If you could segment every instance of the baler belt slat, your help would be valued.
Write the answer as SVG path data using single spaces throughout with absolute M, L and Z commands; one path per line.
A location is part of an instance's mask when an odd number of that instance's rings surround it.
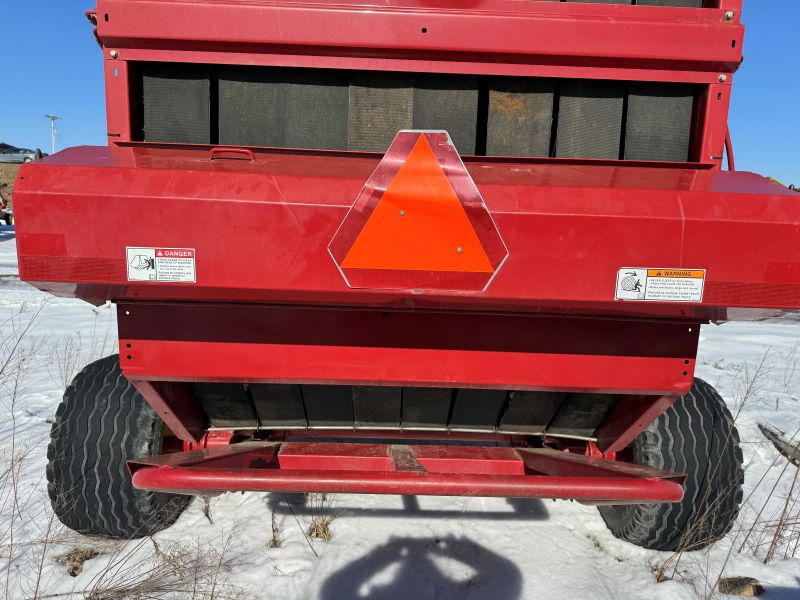
M 352 428 L 354 421 L 352 390 L 351 386 L 322 385 L 302 385 L 302 393 L 309 427 L 342 428 Z
M 619 159 L 624 99 L 624 84 L 619 82 L 574 80 L 561 82 L 556 143 L 556 156 L 560 158 L 572 158 Z
M 459 389 L 456 393 L 449 425 L 451 430 L 472 431 L 494 431 L 503 407 L 508 391 L 502 390 Z
M 279 73 L 271 69 L 260 69 L 249 67 L 223 66 L 218 69 L 218 114 L 219 144 L 231 146 L 281 146 L 285 144 L 284 126 L 285 112 L 284 83 Z
M 550 150 L 555 82 L 551 79 L 496 78 L 490 81 L 486 155 L 548 157 Z
M 150 142 L 166 142 L 207 144 L 211 142 L 210 89 L 210 68 L 206 65 L 180 65 L 181 69 L 176 69 L 174 64 L 144 63 L 142 67 L 143 123 L 143 140 Z
M 352 393 L 354 424 L 356 428 L 373 428 L 395 429 L 400 427 L 401 417 L 401 398 L 402 388 L 387 386 L 353 386 Z
M 694 98 L 691 86 L 677 84 L 631 83 L 629 89 L 624 158 L 628 160 L 653 160 L 679 162 L 688 161 Z
M 581 437 L 592 437 L 597 428 L 604 420 L 618 400 L 617 395 L 587 394 L 576 393 L 567 395 L 553 419 L 547 427 L 546 432 L 555 435 Z
M 527 433 L 536 435 L 544 433 L 548 425 L 556 414 L 567 394 L 559 392 L 533 392 L 515 391 L 510 393 L 509 403 L 498 428 L 499 432 Z
M 219 427 L 255 428 L 258 423 L 251 406 L 243 385 L 232 383 L 191 383 L 192 393 L 202 407 L 212 424 Z
M 401 73 L 392 74 L 376 72 L 355 72 L 350 75 L 348 130 L 348 149 L 361 151 L 384 152 L 391 144 L 398 131 L 413 128 L 414 93 L 413 75 Z
M 404 428 L 411 429 L 446 429 L 450 412 L 453 390 L 448 388 L 427 388 L 405 387 L 402 393 L 402 423 Z
M 325 71 L 317 72 L 312 79 L 306 70 L 289 70 L 285 75 L 285 146 L 292 148 L 313 148 L 333 150 L 347 147 L 348 128 L 347 121 L 349 95 L 347 74 L 339 71 Z
M 308 424 L 302 398 L 300 385 L 292 384 L 249 384 L 250 393 L 262 427 L 268 429 L 306 428 Z
M 478 77 L 430 74 L 415 76 L 413 128 L 424 130 L 447 130 L 459 154 L 476 154 L 477 119 L 478 109 Z

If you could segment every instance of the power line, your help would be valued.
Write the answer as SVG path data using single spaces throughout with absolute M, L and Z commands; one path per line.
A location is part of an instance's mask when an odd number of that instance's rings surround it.
M 51 154 L 55 154 L 56 142 L 56 136 L 58 132 L 55 126 L 55 121 L 62 118 L 53 114 L 47 114 L 43 116 L 51 121 Z

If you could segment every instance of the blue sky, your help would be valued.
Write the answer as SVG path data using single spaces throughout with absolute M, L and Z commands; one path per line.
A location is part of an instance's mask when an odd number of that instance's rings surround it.
M 3 48 L 0 56 L 0 142 L 50 150 L 49 125 L 43 114 L 53 112 L 60 115 L 58 147 L 87 144 L 105 144 L 105 113 L 100 50 L 92 37 L 90 25 L 82 13 L 92 5 L 92 0 L 0 0 Z M 735 77 L 730 123 L 738 169 L 755 171 L 800 186 L 800 80 L 797 73 L 800 60 L 800 19 L 797 0 L 745 0 L 744 22 L 748 27 L 744 49 L 745 63 Z

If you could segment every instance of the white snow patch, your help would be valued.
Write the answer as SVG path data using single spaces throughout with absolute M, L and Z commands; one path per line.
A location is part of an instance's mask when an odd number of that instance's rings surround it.
M 0 456 L 6 473 L 10 457 L 26 454 L 16 481 L 4 476 L 0 493 L 1 586 L 9 598 L 76 593 L 125 581 L 159 563 L 160 557 L 183 553 L 187 564 L 200 564 L 204 577 L 212 577 L 220 549 L 227 545 L 214 596 L 289 600 L 490 598 L 494 600 L 579 598 L 600 600 L 687 599 L 698 597 L 689 581 L 702 592 L 704 576 L 716 577 L 727 557 L 726 575 L 755 576 L 767 585 L 767 600 L 800 599 L 800 561 L 779 559 L 766 566 L 749 552 L 737 552 L 747 529 L 773 486 L 777 489 L 763 517 L 771 516 L 788 492 L 792 475 L 779 479 L 785 463 L 755 428 L 764 421 L 791 435 L 800 425 L 799 318 L 788 318 L 760 323 L 735 323 L 703 327 L 696 374 L 718 387 L 734 412 L 741 403 L 745 380 L 763 363 L 761 375 L 738 420 L 746 462 L 745 507 L 733 533 L 710 551 L 683 556 L 676 580 L 655 584 L 652 570 L 670 555 L 641 549 L 613 538 L 594 508 L 568 502 L 509 499 L 334 495 L 329 508 L 338 515 L 332 525 L 333 539 L 328 543 L 306 540 L 304 533 L 315 509 L 283 494 L 229 493 L 210 500 L 210 521 L 203 512 L 201 499 L 195 500 L 173 527 L 143 542 L 108 542 L 60 530 L 47 534 L 52 521 L 44 476 L 49 425 L 64 388 L 58 365 L 67 350 L 78 354 L 77 368 L 101 354 L 116 352 L 114 307 L 94 307 L 76 300 L 52 298 L 18 281 L 14 239 L 7 235 L 0 239 L 0 332 L 8 336 L 40 312 L 25 345 L 34 351 L 11 413 L 11 389 L 0 388 Z M 71 578 L 55 558 L 76 547 L 96 548 L 102 555 L 86 562 L 82 574 Z M 284 543 L 278 548 L 268 548 L 274 510 Z M 168 598 L 193 597 L 189 589 L 164 595 Z

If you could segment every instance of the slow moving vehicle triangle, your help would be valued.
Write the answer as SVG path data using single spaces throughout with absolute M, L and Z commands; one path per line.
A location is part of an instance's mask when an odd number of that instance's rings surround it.
M 329 246 L 330 251 L 350 287 L 447 290 L 483 290 L 508 254 L 478 191 L 445 132 L 401 131 L 369 180 Z

